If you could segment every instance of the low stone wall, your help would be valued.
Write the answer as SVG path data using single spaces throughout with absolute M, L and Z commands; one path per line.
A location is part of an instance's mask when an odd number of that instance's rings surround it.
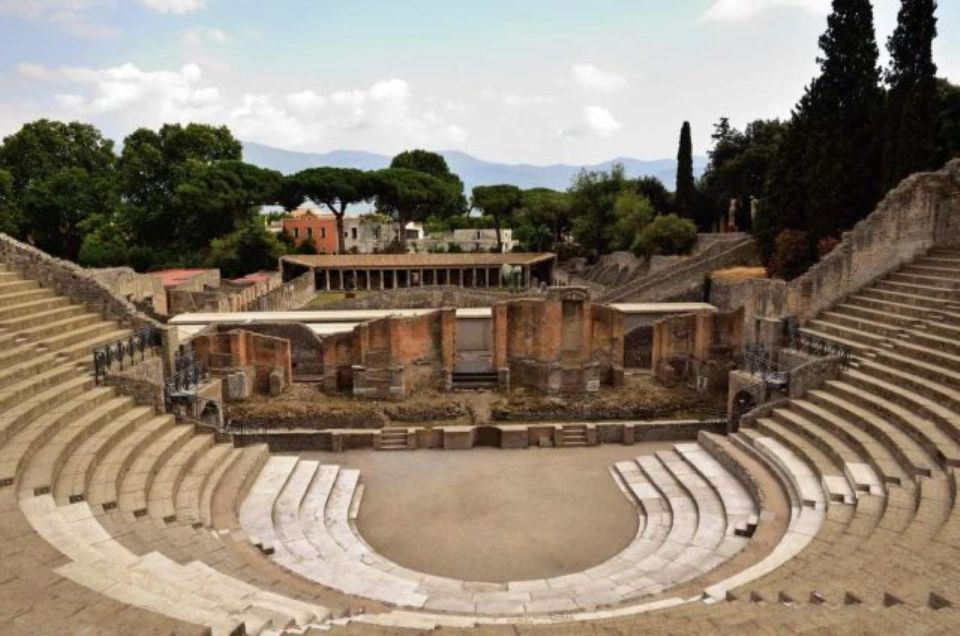
M 723 434 L 726 424 L 723 420 L 700 421 L 696 420 L 655 420 L 651 421 L 568 423 L 502 424 L 474 426 L 451 426 L 430 428 L 414 427 L 387 430 L 407 430 L 407 450 L 425 449 L 466 450 L 478 447 L 516 449 L 545 446 L 562 447 L 563 429 L 569 427 L 587 427 L 587 445 L 612 444 L 629 445 L 648 442 L 673 442 L 697 440 L 701 432 Z M 285 430 L 229 426 L 239 447 L 257 443 L 267 443 L 272 451 L 327 451 L 340 452 L 353 449 L 378 449 L 381 445 L 381 430 L 357 429 L 315 430 L 311 429 Z
M 648 274 L 628 283 L 605 292 L 599 297 L 599 301 L 606 303 L 621 302 L 657 302 L 680 299 L 701 299 L 703 286 L 707 276 L 714 271 L 740 265 L 751 265 L 759 263 L 759 256 L 756 245 L 752 238 L 741 235 L 732 235 L 738 238 L 731 241 L 716 241 L 697 255 L 686 259 L 670 267 Z
M 235 311 L 287 311 L 299 309 L 308 303 L 316 295 L 314 272 L 308 272 L 300 276 L 249 300 L 244 299 Z
M 97 268 L 85 270 L 90 276 L 101 283 L 118 296 L 126 299 L 142 310 L 161 316 L 168 316 L 167 293 L 160 278 L 156 276 L 138 273 L 129 267 L 114 267 L 112 268 Z
M 85 304 L 89 308 L 104 315 L 107 319 L 114 320 L 127 328 L 137 328 L 151 324 L 158 325 L 157 321 L 139 312 L 134 305 L 94 277 L 86 270 L 71 262 L 53 257 L 27 244 L 20 242 L 5 234 L 0 233 L 0 260 L 26 277 L 38 281 L 42 285 L 76 302 Z
M 153 406 L 159 413 L 165 409 L 164 398 L 164 366 L 161 358 L 149 355 L 145 360 L 134 365 L 123 369 L 115 368 L 106 373 L 105 385 L 116 387 L 121 394 L 133 397 L 137 404 Z
M 766 334 L 756 328 L 757 320 L 778 320 L 790 316 L 807 321 L 840 300 L 935 247 L 960 247 L 960 159 L 955 159 L 938 172 L 921 173 L 910 176 L 886 196 L 873 213 L 844 235 L 840 244 L 803 275 L 791 281 L 757 279 L 746 281 L 747 291 L 745 328 L 748 341 L 764 340 L 779 335 L 775 327 Z

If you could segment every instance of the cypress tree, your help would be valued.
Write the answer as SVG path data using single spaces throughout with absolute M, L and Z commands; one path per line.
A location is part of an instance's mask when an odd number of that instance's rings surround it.
M 696 196 L 693 169 L 691 128 L 689 122 L 684 121 L 681 130 L 677 160 L 677 168 L 675 206 L 679 215 L 685 218 L 696 220 L 696 214 L 695 206 Z
M 879 198 L 882 148 L 880 133 L 883 96 L 871 4 L 869 0 L 833 0 L 833 10 L 828 19 L 828 28 L 819 41 L 822 54 L 818 61 L 822 72 L 809 86 L 794 111 L 782 150 L 772 171 L 770 212 L 780 219 L 779 228 L 800 225 L 810 233 L 811 242 L 825 236 L 836 236 L 872 211 Z
M 887 99 L 884 156 L 884 186 L 889 189 L 910 174 L 935 167 L 937 143 L 937 68 L 932 58 L 932 45 L 937 33 L 936 0 L 903 0 L 898 16 L 898 24 L 887 44 L 891 57 L 891 63 L 886 75 L 889 91 Z

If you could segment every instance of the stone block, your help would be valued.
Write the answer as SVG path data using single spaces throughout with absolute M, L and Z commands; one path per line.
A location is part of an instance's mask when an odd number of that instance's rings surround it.
M 286 387 L 285 386 L 283 374 L 279 369 L 275 369 L 269 373 L 269 394 L 272 396 L 277 396 L 281 394 Z
M 224 397 L 226 401 L 241 401 L 246 399 L 252 394 L 252 382 L 245 371 L 240 370 L 226 375 L 223 387 Z
M 456 426 L 452 427 L 443 427 L 443 446 L 444 450 L 466 450 L 472 448 L 474 443 L 475 431 L 474 427 L 468 426 Z
M 501 448 L 514 449 L 527 448 L 529 445 L 529 437 L 527 427 L 511 426 L 500 427 Z

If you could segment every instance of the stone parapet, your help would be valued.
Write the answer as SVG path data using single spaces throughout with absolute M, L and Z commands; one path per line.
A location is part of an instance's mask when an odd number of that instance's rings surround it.
M 88 272 L 74 263 L 53 257 L 31 246 L 16 240 L 5 234 L 0 233 L 0 260 L 26 277 L 37 281 L 42 285 L 78 303 L 86 305 L 89 309 L 100 313 L 107 319 L 116 321 L 123 327 L 134 329 L 149 325 L 159 326 L 157 321 L 142 313 L 131 303 Z

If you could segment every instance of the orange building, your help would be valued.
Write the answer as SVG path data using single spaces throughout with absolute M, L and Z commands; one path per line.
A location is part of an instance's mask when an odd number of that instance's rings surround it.
M 336 254 L 338 246 L 336 220 L 332 214 L 319 214 L 307 211 L 293 218 L 287 218 L 283 220 L 283 231 L 289 234 L 294 240 L 294 244 L 298 246 L 305 241 L 312 239 L 319 254 Z

